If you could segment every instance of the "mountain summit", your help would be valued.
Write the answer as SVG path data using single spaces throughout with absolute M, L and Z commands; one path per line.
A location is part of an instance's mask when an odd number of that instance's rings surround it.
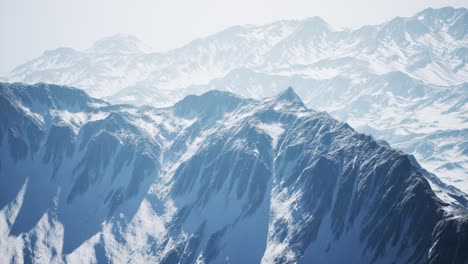
M 140 41 L 137 37 L 133 35 L 123 34 L 115 34 L 117 35 L 110 36 L 97 41 L 94 44 L 87 52 L 93 53 L 104 54 L 117 54 L 124 53 L 122 54 L 135 53 L 147 53 L 151 50 L 149 46 Z
M 302 101 L 291 86 L 289 86 L 285 91 L 279 94 L 276 98 L 276 100 L 282 100 L 290 102 L 298 102 L 302 103 Z

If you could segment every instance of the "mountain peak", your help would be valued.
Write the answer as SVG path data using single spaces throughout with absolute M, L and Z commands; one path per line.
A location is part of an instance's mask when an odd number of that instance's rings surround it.
M 200 95 L 191 95 L 187 96 L 183 99 L 174 105 L 174 110 L 177 115 L 192 118 L 196 116 L 200 117 L 208 117 L 219 118 L 223 113 L 231 111 L 245 100 L 229 92 L 213 90 Z
M 130 34 L 118 34 L 103 38 L 95 42 L 91 49 L 89 51 L 92 53 L 143 53 L 148 52 L 152 49 L 150 47 L 141 41 L 135 36 Z
M 417 13 L 413 18 L 415 18 L 422 21 L 426 21 L 426 23 L 435 23 L 446 22 L 450 21 L 454 19 L 456 20 L 461 17 L 467 13 L 467 9 L 463 7 L 457 8 L 446 6 L 448 7 L 444 7 L 435 9 L 430 7 L 423 10 Z
M 310 17 L 303 20 L 302 23 L 302 30 L 306 30 L 311 32 L 308 33 L 317 33 L 325 31 L 332 31 L 332 27 L 325 21 L 320 17 L 316 16 L 312 17 Z
M 467 11 L 467 9 L 463 7 L 457 8 L 449 6 L 444 6 L 446 7 L 436 8 L 429 7 L 421 11 L 416 14 L 416 17 L 422 14 L 432 14 L 436 13 L 437 14 L 444 15 L 456 13 L 463 13 Z
M 273 108 L 273 109 L 296 114 L 303 112 L 307 112 L 310 111 L 305 105 L 301 99 L 290 85 L 287 89 L 280 93 L 276 96 L 267 100 L 266 102 L 268 106 Z
M 302 101 L 291 86 L 288 87 L 288 88 L 276 96 L 276 101 L 283 101 L 294 102 L 298 102 L 302 103 Z

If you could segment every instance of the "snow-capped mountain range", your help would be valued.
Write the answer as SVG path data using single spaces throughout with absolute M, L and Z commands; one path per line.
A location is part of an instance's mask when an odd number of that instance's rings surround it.
M 14 69 L 9 77 L 9 81 L 22 81 L 30 83 L 42 82 L 71 85 L 85 89 L 93 96 L 110 96 L 130 86 L 145 86 L 163 91 L 179 90 L 190 85 L 205 84 L 213 79 L 222 77 L 232 70 L 245 67 L 263 72 L 285 75 L 299 75 L 315 79 L 327 79 L 338 76 L 353 76 L 357 82 L 363 73 L 365 78 L 368 73 L 382 75 L 390 72 L 399 71 L 430 84 L 441 85 L 457 85 L 465 83 L 468 77 L 468 71 L 466 66 L 467 54 L 467 41 L 465 32 L 468 15 L 467 10 L 463 8 L 456 9 L 448 7 L 441 9 L 427 9 L 409 18 L 398 17 L 388 22 L 374 26 L 365 26 L 356 30 L 335 30 L 318 16 L 303 20 L 287 20 L 260 26 L 236 26 L 208 37 L 195 40 L 180 48 L 164 53 L 146 53 L 147 48 L 134 36 L 121 34 L 98 41 L 91 48 L 84 51 L 77 51 L 70 48 L 63 48 L 47 51 L 42 56 Z M 156 101 L 159 106 L 165 103 Z
M 291 87 L 273 97 L 260 100 L 248 99 L 223 91 L 210 91 L 199 96 L 191 94 L 168 109 L 148 106 L 115 105 L 90 97 L 79 89 L 47 84 L 28 85 L 0 83 L 0 253 L 3 262 L 48 263 L 108 263 L 261 263 L 464 263 L 468 258 L 468 211 L 455 203 L 449 204 L 437 198 L 424 176 L 425 172 L 412 157 L 366 135 L 355 132 L 348 124 L 334 120 L 329 114 L 308 109 Z
M 147 46 L 131 35 L 118 35 L 100 40 L 92 47 L 84 51 L 63 48 L 47 51 L 40 57 L 15 68 L 7 78 L 9 82 L 21 81 L 27 83 L 42 82 L 69 85 L 82 88 L 92 95 L 116 103 L 147 104 L 158 107 L 171 105 L 185 96 L 194 93 L 200 94 L 212 89 L 225 90 L 256 99 L 272 96 L 285 87 L 293 86 L 309 108 L 328 112 L 334 117 L 349 124 L 358 130 L 388 141 L 391 145 L 414 155 L 423 166 L 446 182 L 468 192 L 468 67 L 468 40 L 466 33 L 468 14 L 466 8 L 426 9 L 410 18 L 397 17 L 383 24 L 363 27 L 355 30 L 336 30 L 318 17 L 302 20 L 286 20 L 260 26 L 235 26 L 208 37 L 195 40 L 180 48 L 164 53 L 150 53 Z

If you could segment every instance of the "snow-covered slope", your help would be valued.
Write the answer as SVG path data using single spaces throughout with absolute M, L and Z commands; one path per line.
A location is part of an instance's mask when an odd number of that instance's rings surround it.
M 466 259 L 468 216 L 466 209 L 445 203 L 435 196 L 424 176 L 425 171 L 411 157 L 376 141 L 372 137 L 357 133 L 345 123 L 337 122 L 326 113 L 309 110 L 291 88 L 276 96 L 261 100 L 245 99 L 227 92 L 211 91 L 200 96 L 188 96 L 172 107 L 158 109 L 146 106 L 114 105 L 89 97 L 81 90 L 53 85 L 38 84 L 33 86 L 2 83 L 0 87 L 0 254 L 4 262 L 53 262 L 90 263 L 94 262 L 139 263 L 146 262 L 169 263 L 332 263 L 339 262 L 368 263 L 463 263 Z
M 292 85 L 301 97 L 310 108 L 328 112 L 336 119 L 348 123 L 357 130 L 387 141 L 394 147 L 415 155 L 423 167 L 436 174 L 446 182 L 459 188 L 468 193 L 468 129 L 468 84 L 453 86 L 439 86 L 427 84 L 400 72 L 394 72 L 383 75 L 368 75 L 357 81 L 351 77 L 341 76 L 328 79 L 317 80 L 299 76 L 285 76 L 262 73 L 247 69 L 239 69 L 231 72 L 223 78 L 213 80 L 206 85 L 190 86 L 186 90 L 200 93 L 212 89 L 225 90 L 248 97 L 259 99 L 264 95 L 271 96 L 281 91 L 281 87 Z
M 100 40 L 92 47 L 84 51 L 62 48 L 45 52 L 42 56 L 18 67 L 9 75 L 8 80 L 30 83 L 43 82 L 76 86 L 84 89 L 93 95 L 115 103 L 147 104 L 155 106 L 170 106 L 187 95 L 204 93 L 210 89 L 229 90 L 241 95 L 258 99 L 273 95 L 285 87 L 294 86 L 309 108 L 330 112 L 333 117 L 349 123 L 359 131 L 368 133 L 412 154 L 431 172 L 436 174 L 446 182 L 468 192 L 467 89 L 468 71 L 467 64 L 468 40 L 466 33 L 468 14 L 467 9 L 446 7 L 439 9 L 426 9 L 409 18 L 397 17 L 383 24 L 363 27 L 355 30 L 336 30 L 318 17 L 301 20 L 286 20 L 260 26 L 236 26 L 208 37 L 195 40 L 184 46 L 166 53 L 148 53 L 148 48 L 133 36 L 117 35 Z
M 467 57 L 467 41 L 465 29 L 468 17 L 468 11 L 463 8 L 456 9 L 448 7 L 440 9 L 427 9 L 409 18 L 398 17 L 381 25 L 365 26 L 356 30 L 335 30 L 320 18 L 316 17 L 298 21 L 294 20 L 287 20 L 261 26 L 236 26 L 208 37 L 195 40 L 180 48 L 164 53 L 145 53 L 144 45 L 134 36 L 118 35 L 100 40 L 91 48 L 82 52 L 67 48 L 62 48 L 45 52 L 42 56 L 16 68 L 9 77 L 9 81 L 21 81 L 31 83 L 42 82 L 71 85 L 83 88 L 96 96 L 110 96 L 124 88 L 132 86 L 145 86 L 162 90 L 177 90 L 189 85 L 206 83 L 212 79 L 223 76 L 232 70 L 241 67 L 246 67 L 271 73 L 298 74 L 315 78 L 328 78 L 344 74 L 358 77 L 362 73 L 384 74 L 394 71 L 400 71 L 425 82 L 440 85 L 457 85 L 466 82 L 468 75 L 466 63 Z

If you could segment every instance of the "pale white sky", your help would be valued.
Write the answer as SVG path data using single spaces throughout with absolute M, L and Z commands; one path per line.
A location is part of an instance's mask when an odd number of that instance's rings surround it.
M 468 0 L 293 0 L 233 0 L 229 1 L 217 0 L 16 0 L 0 0 L 0 76 L 4 76 L 16 66 L 42 54 L 44 50 L 63 46 L 72 47 L 79 50 L 87 48 L 100 38 L 118 33 L 129 33 L 135 35 L 148 44 L 156 51 L 163 51 L 181 46 L 194 38 L 206 36 L 233 25 L 246 24 L 262 24 L 282 19 L 299 19 L 312 16 L 319 16 L 336 28 L 349 27 L 355 28 L 367 24 L 376 24 L 398 16 L 410 16 L 427 7 L 435 8 L 445 6 L 468 7 Z

